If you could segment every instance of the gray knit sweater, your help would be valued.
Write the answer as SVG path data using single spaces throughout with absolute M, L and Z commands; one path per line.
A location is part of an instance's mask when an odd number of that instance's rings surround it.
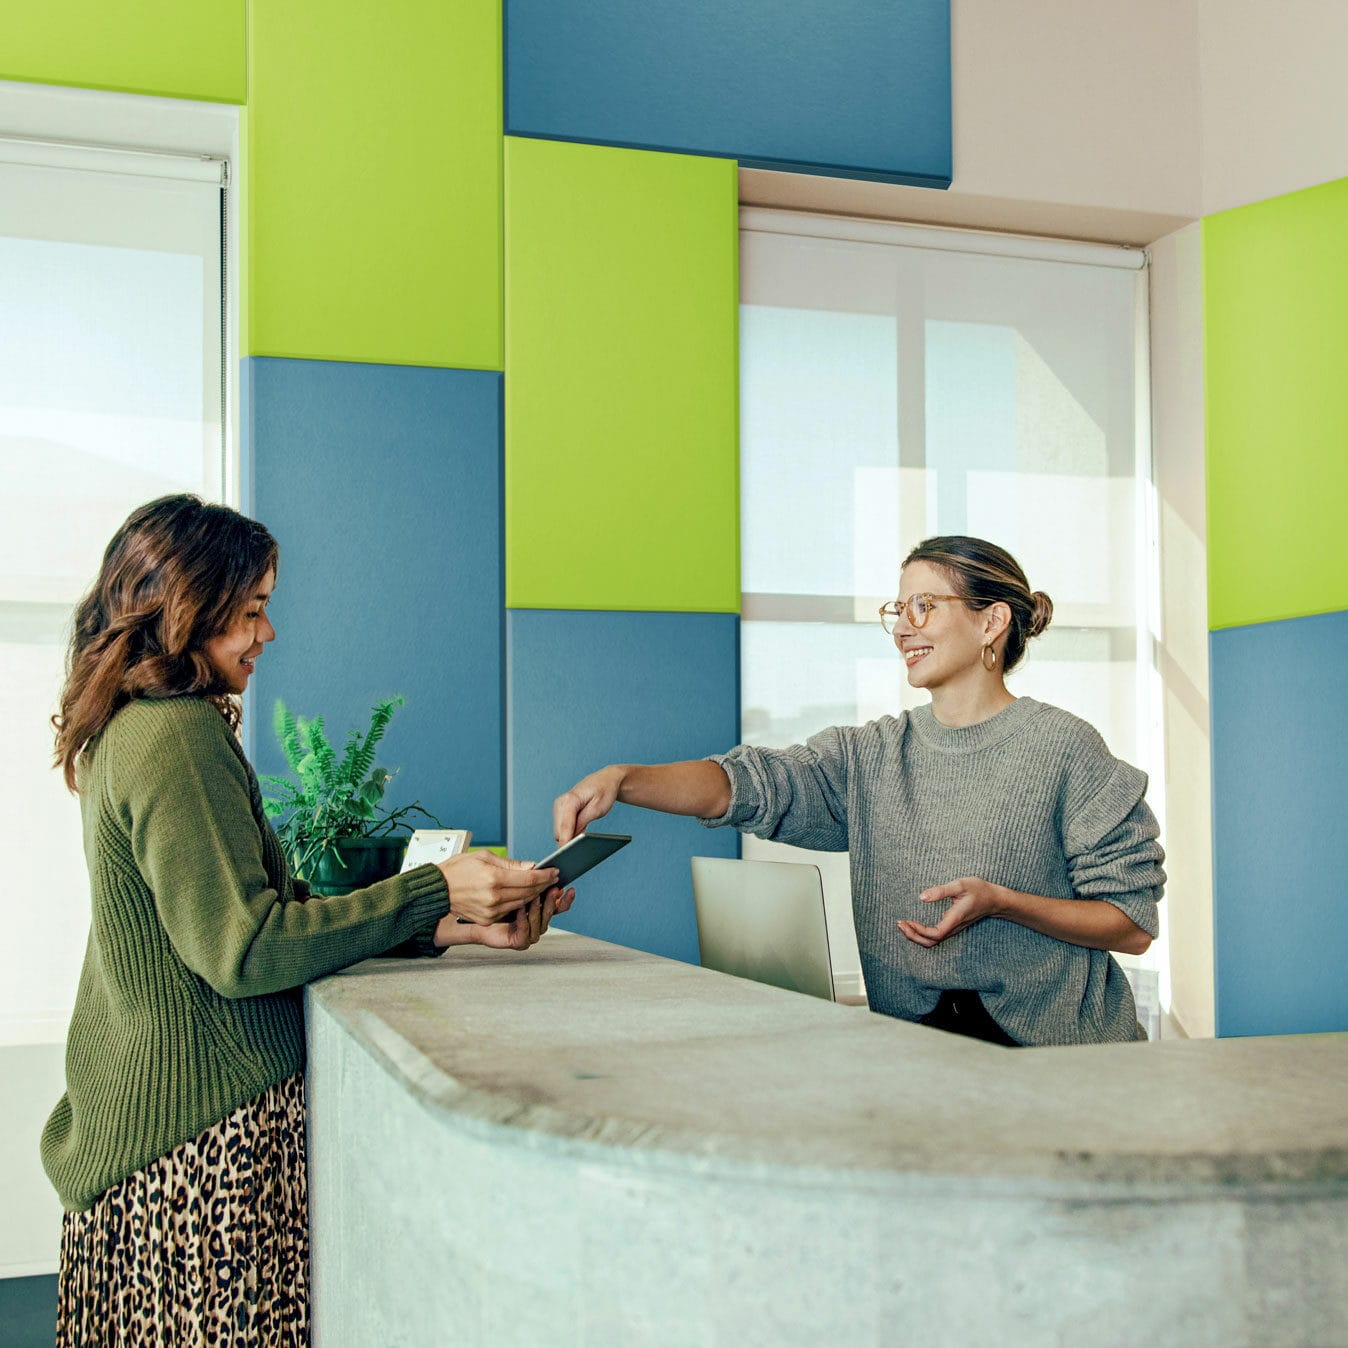
M 1144 800 L 1146 776 L 1112 756 L 1092 726 L 1063 710 L 1023 696 L 984 722 L 954 729 L 939 724 L 928 706 L 856 727 L 830 727 L 798 746 L 777 750 L 742 745 L 714 758 L 732 782 L 732 802 L 725 816 L 704 822 L 815 850 L 849 851 L 856 932 L 871 1009 L 913 1021 L 933 1008 L 942 989 L 975 988 L 994 1019 L 1017 1041 L 1036 1045 L 1123 1041 L 1141 1037 L 1129 984 L 1112 955 L 1055 939 L 1005 919 L 985 918 L 928 950 L 907 940 L 895 924 L 901 918 L 934 925 L 948 905 L 921 903 L 921 890 L 971 875 L 1023 892 L 1056 898 L 1101 899 L 1113 904 L 1154 937 L 1158 932 L 1157 905 L 1165 879 L 1155 817 Z

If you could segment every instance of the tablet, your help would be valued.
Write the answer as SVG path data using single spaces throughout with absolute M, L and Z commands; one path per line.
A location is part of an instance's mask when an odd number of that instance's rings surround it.
M 582 832 L 549 855 L 536 863 L 536 868 L 558 867 L 560 874 L 556 883 L 563 888 L 571 885 L 579 877 L 630 842 L 631 836 L 590 832 Z

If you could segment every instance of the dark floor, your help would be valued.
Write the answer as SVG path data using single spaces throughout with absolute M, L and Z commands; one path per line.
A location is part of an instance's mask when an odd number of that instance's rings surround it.
M 0 1348 L 52 1348 L 55 1338 L 57 1278 L 52 1276 L 0 1279 Z

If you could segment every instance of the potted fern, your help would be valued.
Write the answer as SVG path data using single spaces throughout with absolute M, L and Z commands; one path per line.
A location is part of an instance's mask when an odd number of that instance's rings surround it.
M 380 804 L 393 774 L 374 764 L 374 752 L 403 696 L 375 702 L 367 730 L 349 732 L 340 758 L 328 737 L 323 717 L 309 719 L 293 714 L 278 698 L 272 725 L 294 779 L 267 774 L 262 780 L 276 793 L 264 797 L 264 811 L 277 825 L 277 833 L 297 877 L 306 880 L 315 894 L 330 895 L 344 893 L 398 873 L 407 844 L 407 835 L 414 826 L 409 816 L 423 816 L 439 826 L 439 821 L 417 802 L 391 811 Z

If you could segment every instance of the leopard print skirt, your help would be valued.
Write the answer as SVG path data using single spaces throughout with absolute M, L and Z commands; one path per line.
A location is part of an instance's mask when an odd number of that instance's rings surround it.
M 298 1348 L 309 1343 L 309 1240 L 305 1158 L 305 1106 L 303 1077 L 300 1073 L 272 1087 L 190 1141 L 106 1191 L 89 1210 L 65 1214 L 60 1265 L 57 1348 L 170 1348 L 213 1348 L 217 1345 Z

